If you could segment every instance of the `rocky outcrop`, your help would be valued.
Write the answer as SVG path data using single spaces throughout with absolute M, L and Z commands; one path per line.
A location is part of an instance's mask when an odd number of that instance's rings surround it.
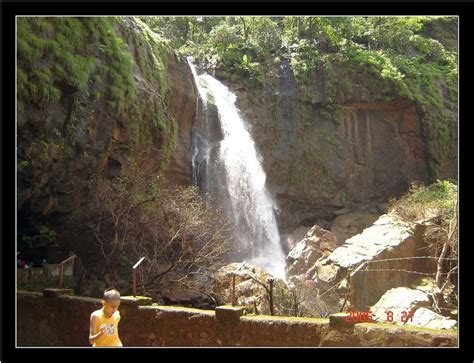
M 337 240 L 334 234 L 325 230 L 317 225 L 316 225 L 309 229 L 303 238 L 291 249 L 287 256 L 287 274 L 289 282 L 295 284 L 302 284 L 307 280 L 311 280 L 316 268 L 316 263 L 318 259 L 328 257 L 337 246 Z
M 366 229 L 360 234 L 346 240 L 344 244 L 333 251 L 328 257 L 318 260 L 316 264 L 316 271 L 313 277 L 318 287 L 325 290 L 338 285 L 338 291 L 343 298 L 349 292 L 352 304 L 360 310 L 365 310 L 376 302 L 388 289 L 403 286 L 408 286 L 418 278 L 420 273 L 430 273 L 436 270 L 434 260 L 412 258 L 419 256 L 427 256 L 426 243 L 423 238 L 424 225 L 404 222 L 393 215 L 382 215 L 372 226 Z
M 308 218 L 333 218 L 334 212 L 342 208 L 357 209 L 366 206 L 370 208 L 392 196 L 397 196 L 406 190 L 412 180 L 428 181 L 429 177 L 420 120 L 416 113 L 415 105 L 401 102 L 389 102 L 369 105 L 353 104 L 344 108 L 337 122 L 321 115 L 322 110 L 315 107 L 303 106 L 299 117 L 307 121 L 297 125 L 298 142 L 282 150 L 280 154 L 286 154 L 284 158 L 280 158 L 272 152 L 266 152 L 266 145 L 275 144 L 275 140 L 261 140 L 262 152 L 268 172 L 270 185 L 274 184 L 279 187 L 274 189 L 282 207 L 281 219 L 284 227 L 289 226 Z M 256 131 L 257 139 L 269 137 L 269 133 Z M 258 123 L 256 128 L 263 128 Z

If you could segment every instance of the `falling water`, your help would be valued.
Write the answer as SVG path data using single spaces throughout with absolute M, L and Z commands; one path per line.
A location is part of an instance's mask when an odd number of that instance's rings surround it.
M 198 76 L 194 67 L 190 63 L 201 98 L 204 104 L 203 110 L 206 114 L 203 129 L 195 133 L 195 147 L 193 161 L 194 168 L 202 162 L 206 163 L 205 180 L 209 193 L 215 197 L 224 208 L 229 219 L 233 221 L 237 231 L 237 235 L 240 245 L 240 258 L 261 267 L 273 275 L 285 279 L 285 257 L 280 244 L 280 236 L 274 213 L 277 206 L 265 186 L 266 176 L 260 162 L 261 157 L 257 152 L 255 145 L 243 119 L 235 105 L 236 97 L 226 86 L 211 76 L 205 73 Z M 222 136 L 220 140 L 203 142 L 203 135 L 209 135 L 209 119 L 208 114 L 212 103 L 217 109 Z

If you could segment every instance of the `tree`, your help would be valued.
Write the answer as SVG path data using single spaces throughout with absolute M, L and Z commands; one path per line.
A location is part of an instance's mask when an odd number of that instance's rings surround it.
M 91 254 L 99 257 L 94 266 L 90 266 L 107 285 L 122 285 L 125 293 L 130 286 L 131 267 L 144 255 L 146 260 L 140 267 L 141 280 L 139 284 L 142 293 L 158 293 L 164 281 L 173 283 L 191 286 L 191 280 L 198 280 L 195 276 L 210 274 L 224 264 L 229 245 L 231 234 L 228 224 L 219 211 L 212 207 L 209 201 L 205 201 L 194 187 L 182 187 L 174 185 L 161 175 L 149 181 L 136 165 L 131 164 L 122 170 L 122 175 L 111 180 L 103 176 L 96 176 L 90 183 L 91 201 L 75 215 L 75 219 L 92 238 L 93 244 L 81 254 Z M 85 260 L 93 261 L 86 256 Z M 192 285 L 197 289 L 199 284 Z

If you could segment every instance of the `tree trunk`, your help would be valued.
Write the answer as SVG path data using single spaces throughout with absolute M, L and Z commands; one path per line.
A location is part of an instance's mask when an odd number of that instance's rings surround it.
M 248 31 L 244 17 L 241 16 L 239 17 L 243 25 L 244 31 L 244 38 L 246 42 L 248 38 Z

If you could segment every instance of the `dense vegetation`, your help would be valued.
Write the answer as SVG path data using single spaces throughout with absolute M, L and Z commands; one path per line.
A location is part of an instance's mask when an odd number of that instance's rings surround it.
M 455 216 L 457 205 L 457 201 L 458 189 L 456 185 L 446 180 L 437 180 L 436 182 L 428 186 L 416 183 L 413 183 L 408 192 L 397 200 L 391 201 L 391 210 L 406 220 L 416 221 L 432 217 L 434 215 L 441 219 L 437 222 L 444 227 L 449 229 L 449 224 Z
M 155 31 L 170 41 L 171 45 L 182 54 L 193 56 L 196 61 L 208 67 L 222 69 L 222 75 L 231 81 L 245 84 L 252 91 L 275 81 L 275 69 L 282 64 L 283 58 L 290 64 L 298 86 L 300 100 L 316 104 L 316 97 L 311 87 L 316 81 L 312 75 L 316 69 L 323 73 L 327 81 L 325 85 L 326 101 L 324 105 L 319 104 L 321 110 L 331 110 L 332 105 L 344 102 L 343 93 L 359 88 L 360 84 L 351 80 L 351 76 L 342 76 L 341 69 L 357 74 L 367 74 L 368 84 L 373 83 L 375 89 L 382 90 L 383 100 L 405 98 L 416 102 L 426 128 L 427 137 L 433 140 L 439 170 L 449 164 L 451 132 L 456 129 L 458 67 L 457 62 L 457 21 L 456 17 L 418 16 L 414 17 L 152 17 L 143 19 Z
M 224 64 L 231 73 L 235 73 L 258 79 L 262 76 L 266 62 L 273 61 L 278 62 L 278 56 L 286 50 L 290 51 L 291 62 L 296 75 L 301 78 L 321 63 L 350 61 L 367 68 L 388 81 L 393 82 L 402 94 L 428 102 L 439 103 L 442 95 L 437 94 L 435 80 L 444 75 L 454 86 L 457 75 L 457 54 L 455 46 L 444 34 L 435 34 L 440 40 L 426 36 L 432 24 L 457 22 L 455 18 L 445 17 L 154 17 L 142 19 L 154 30 L 170 40 L 171 45 L 182 53 L 188 55 L 193 55 L 197 60 Z M 456 98 L 456 91 L 450 95 Z

